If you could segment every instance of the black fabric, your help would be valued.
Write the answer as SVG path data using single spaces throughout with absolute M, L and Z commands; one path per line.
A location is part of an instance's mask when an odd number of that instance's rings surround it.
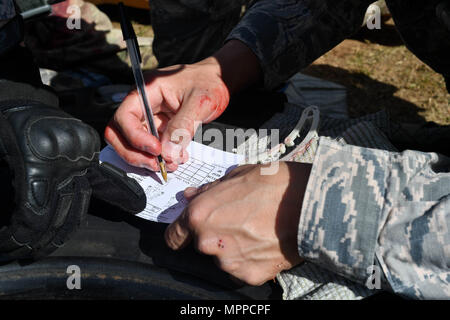
M 7 53 L 13 48 L 17 47 L 23 41 L 24 37 L 24 31 L 23 18 L 19 15 L 17 15 L 11 19 L 4 25 L 0 29 L 0 55 Z
M 449 32 L 450 32 L 450 2 L 448 1 L 441 1 L 436 7 L 436 15 L 438 19 L 442 24 L 442 25 L 446 27 Z
M 222 45 L 226 37 L 239 20 L 241 11 L 241 2 L 237 1 L 228 2 L 212 1 L 150 0 L 150 7 L 151 21 L 155 36 L 153 43 L 153 51 L 158 61 L 159 67 L 164 67 L 176 64 L 194 63 L 203 59 L 215 53 Z
M 35 63 L 32 54 L 27 48 L 20 45 L 24 38 L 24 34 L 23 19 L 20 15 L 16 15 L 13 19 L 0 29 L 0 79 L 28 83 L 37 86 L 42 85 L 39 69 Z
M 144 209 L 146 202 L 145 194 L 136 181 L 127 177 L 124 172 L 106 163 L 99 164 L 98 157 L 100 142 L 97 132 L 91 127 L 67 114 L 51 103 L 56 102 L 49 93 L 29 85 L 0 80 L 0 156 L 9 168 L 12 181 L 2 181 L 1 183 L 14 189 L 14 203 L 12 212 L 2 211 L 0 221 L 0 261 L 7 261 L 20 258 L 37 258 L 46 255 L 64 244 L 83 221 L 89 206 L 89 202 L 92 195 L 115 205 L 128 212 L 137 213 Z

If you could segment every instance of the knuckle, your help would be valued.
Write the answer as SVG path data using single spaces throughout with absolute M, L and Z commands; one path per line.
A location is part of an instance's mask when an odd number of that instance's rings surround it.
M 123 105 L 117 109 L 112 118 L 110 122 L 115 126 L 121 127 L 120 126 L 121 114 L 123 113 L 123 109 L 124 109 Z
M 205 216 L 206 217 L 208 213 L 204 206 L 199 201 L 195 201 L 195 198 L 189 205 L 187 209 L 187 215 L 188 213 L 187 219 L 188 223 L 192 228 L 196 229 L 200 227 L 205 220 Z
M 196 246 L 197 250 L 202 253 L 204 253 L 206 254 L 210 252 L 210 243 L 209 239 L 207 239 L 203 237 L 200 236 L 197 241 Z
M 121 157 L 124 161 L 133 166 L 138 166 L 138 164 L 136 160 L 133 156 L 128 153 L 124 153 L 120 154 Z
M 68 118 L 42 118 L 32 123 L 28 129 L 27 134 L 29 141 L 29 146 L 33 148 L 33 152 L 36 152 L 40 157 L 52 159 L 59 158 L 64 158 L 70 161 L 77 161 L 82 158 L 91 158 L 100 147 L 100 140 L 96 131 L 89 126 L 76 119 Z
M 254 286 L 258 286 L 262 285 L 265 281 L 266 280 L 262 280 L 259 276 L 254 274 L 255 273 L 247 273 L 240 278 L 240 279 L 249 285 Z
M 195 210 L 195 208 L 191 207 L 190 207 L 188 211 L 188 223 L 192 228 L 196 229 L 202 225 L 203 220 L 201 212 L 199 210 Z
M 219 267 L 224 271 L 228 273 L 233 275 L 239 270 L 239 266 L 237 263 L 233 262 L 227 262 L 223 260 L 219 259 Z
M 143 148 L 139 140 L 140 134 L 140 133 L 135 130 L 130 130 L 127 134 L 128 141 L 131 145 L 131 146 L 135 148 L 135 149 L 142 150 Z
M 110 124 L 105 128 L 104 133 L 104 138 L 109 144 L 113 139 L 113 134 L 112 129 Z
M 193 134 L 192 133 L 194 125 L 194 120 L 187 117 L 179 117 L 168 123 L 168 129 L 172 136 L 172 137 L 169 138 L 189 137 Z
M 208 190 L 212 187 L 213 183 L 214 182 L 209 182 L 211 183 L 207 183 L 199 187 L 199 193 L 202 193 Z

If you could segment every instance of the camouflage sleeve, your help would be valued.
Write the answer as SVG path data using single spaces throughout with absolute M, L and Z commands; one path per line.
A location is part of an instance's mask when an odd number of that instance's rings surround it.
M 1 27 L 10 19 L 14 17 L 16 13 L 14 5 L 13 0 L 5 0 L 0 2 L 0 27 Z
M 366 284 L 371 266 L 380 266 L 383 277 L 384 288 L 406 297 L 425 299 L 450 298 L 450 235 L 449 231 L 450 219 L 450 159 L 435 153 L 425 153 L 413 151 L 398 153 L 341 144 L 323 137 L 320 140 L 304 199 L 299 226 L 298 241 L 300 256 L 329 270 L 357 282 Z
M 18 45 L 23 39 L 23 31 L 22 20 L 20 15 L 16 15 L 16 11 L 13 0 L 5 0 L 0 2 L 0 55 L 4 60 L 3 54 L 10 51 L 10 49 Z M 0 72 L 4 77 L 3 72 L 4 67 Z
M 240 22 L 231 32 L 226 40 L 237 39 L 246 44 L 255 54 L 259 58 L 264 74 L 264 85 L 271 90 L 286 80 L 292 75 L 308 65 L 352 34 L 361 26 L 367 8 L 374 0 L 368 0 L 261 0 L 253 4 L 248 10 Z

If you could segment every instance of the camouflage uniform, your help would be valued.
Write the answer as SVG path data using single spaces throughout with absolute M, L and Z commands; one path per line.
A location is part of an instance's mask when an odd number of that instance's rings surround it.
M 247 11 L 243 18 L 226 39 L 237 39 L 245 43 L 256 55 L 260 60 L 264 73 L 265 86 L 269 88 L 277 87 L 291 76 L 337 45 L 360 28 L 367 8 L 374 0 L 300 0 L 296 1 L 286 0 L 261 0 L 255 2 Z M 399 0 L 386 0 L 396 25 L 408 48 L 437 72 L 443 74 L 447 81 L 450 79 L 450 20 L 450 8 L 448 1 L 438 0 L 421 1 Z
M 412 151 L 397 153 L 343 144 L 322 137 L 319 142 L 302 208 L 298 237 L 299 251 L 301 256 L 327 269 L 354 281 L 364 284 L 368 277 L 368 268 L 373 265 L 379 265 L 384 273 L 383 287 L 410 298 L 448 298 L 450 294 L 450 274 L 448 267 L 450 260 L 450 234 L 448 228 L 450 221 L 450 159 L 434 153 L 424 153 Z
M 301 211 L 298 235 L 298 245 L 300 256 L 315 264 L 362 285 L 366 283 L 370 266 L 378 266 L 382 272 L 382 287 L 409 298 L 450 298 L 450 292 L 450 174 L 450 159 L 439 154 L 414 151 L 397 152 L 344 144 L 322 136 L 318 141 L 317 148 Z M 367 6 L 374 1 L 350 0 L 339 1 L 329 0 L 278 1 L 262 0 L 254 4 L 228 38 L 241 40 L 256 54 L 262 65 L 266 87 L 275 88 L 295 73 L 332 48 L 360 27 Z M 450 74 L 450 31 L 446 26 L 446 21 L 437 20 L 441 1 L 418 1 L 392 0 L 387 2 L 400 33 L 410 49 L 435 70 L 448 78 Z M 289 272 L 281 273 L 278 277 L 285 291 L 285 297 L 295 298 L 295 288 L 300 282 L 294 268 Z
M 0 2 L 0 32 L 3 30 L 8 32 L 3 32 L 4 35 L 0 34 L 1 47 L 0 45 L 0 53 L 7 50 L 9 47 L 18 42 L 16 38 L 20 38 L 19 34 L 18 27 L 11 25 L 6 26 L 7 23 L 11 21 L 12 18 L 16 15 L 16 11 L 14 6 L 14 2 L 11 0 L 5 0 Z M 8 27 L 8 30 L 5 28 Z
M 450 159 L 437 154 L 407 151 L 401 153 L 349 145 L 322 137 L 318 140 L 317 148 L 301 212 L 298 240 L 300 254 L 312 263 L 358 283 L 365 284 L 368 275 L 366 270 L 374 264 L 383 270 L 382 286 L 404 296 L 416 298 L 448 298 L 450 294 L 450 274 L 448 269 L 450 253 L 450 235 L 448 231 L 450 210 Z M 369 1 L 270 1 L 258 1 L 248 12 L 243 21 L 234 29 L 229 38 L 239 39 L 248 45 L 260 58 L 265 74 L 265 82 L 268 87 L 275 87 L 297 70 L 311 62 L 354 31 L 360 25 Z M 415 14 L 419 6 L 406 1 L 390 1 L 393 15 L 405 40 L 410 41 L 409 47 L 434 68 L 445 75 L 449 75 L 449 63 L 440 50 L 448 54 L 450 36 L 434 43 L 430 38 L 445 35 L 445 30 L 437 24 L 430 24 L 435 30 L 424 32 L 420 22 L 430 17 L 436 1 L 427 2 L 428 9 Z M 294 268 L 277 276 L 286 290 L 295 286 L 299 277 L 298 269 Z M 3 2 L 0 8 L 0 17 L 5 20 L 11 18 L 11 1 Z M 427 45 L 422 47 L 416 42 L 415 37 L 420 37 Z M 409 16 L 401 18 L 397 15 L 404 10 Z M 409 28 L 413 28 L 417 35 L 407 35 Z M 419 35 L 430 37 L 427 41 Z M 407 3 L 406 9 L 400 8 Z
M 239 20 L 242 6 L 247 0 L 168 0 L 149 0 L 151 11 L 151 21 L 155 36 L 153 44 L 153 51 L 159 63 L 159 67 L 163 67 L 175 64 L 196 62 L 211 55 L 221 47 L 226 37 Z
M 12 0 L 5 0 L 0 2 L 0 21 L 8 20 L 12 18 L 15 14 L 15 9 Z

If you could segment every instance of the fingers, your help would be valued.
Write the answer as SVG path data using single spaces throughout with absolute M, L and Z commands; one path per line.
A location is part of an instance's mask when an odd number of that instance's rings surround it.
M 166 230 L 164 235 L 166 243 L 170 248 L 174 250 L 178 250 L 184 248 L 191 240 L 191 232 L 188 225 L 188 208 L 185 208 L 184 210 L 178 218 L 168 226 Z
M 155 125 L 158 130 L 158 132 L 160 135 L 166 130 L 168 122 L 169 122 L 171 117 L 173 117 L 173 114 L 171 113 L 161 113 L 154 115 L 154 119 Z
M 201 224 L 204 221 L 195 221 L 196 218 L 189 213 L 193 212 L 187 207 L 180 216 L 171 224 L 167 228 L 165 232 L 165 240 L 167 245 L 174 250 L 179 250 L 186 247 L 194 239 L 196 249 L 203 254 L 210 255 L 216 255 L 218 250 L 223 249 L 222 241 L 215 236 L 206 232 L 200 231 L 194 226 Z
M 126 105 L 124 107 L 120 107 L 115 114 L 113 120 L 110 125 L 116 128 L 124 137 L 129 145 L 135 149 L 149 153 L 153 155 L 159 155 L 161 152 L 161 145 L 158 139 L 152 135 L 144 125 L 144 116 L 142 110 L 138 110 L 134 107 L 129 107 L 128 109 Z M 164 119 L 158 118 L 158 122 L 160 125 L 163 123 Z
M 167 228 L 165 232 L 165 239 L 168 246 L 174 250 L 177 250 L 183 248 L 194 238 L 196 241 L 196 245 L 199 245 L 198 239 L 202 237 L 207 231 L 207 219 L 217 206 L 216 202 L 212 199 L 199 199 L 201 201 L 191 201 L 187 207 L 183 211 L 181 215 L 171 224 Z M 205 247 L 203 247 L 198 250 L 209 255 L 210 250 Z
M 205 192 L 215 186 L 221 182 L 226 178 L 222 177 L 212 182 L 204 184 L 199 187 L 189 187 L 185 189 L 184 193 L 184 197 L 189 201 L 190 201 L 198 195 Z
M 128 163 L 153 170 L 158 168 L 155 160 L 147 155 L 155 156 L 161 154 L 161 144 L 159 140 L 149 132 L 145 119 L 146 119 L 141 105 L 140 98 L 136 91 L 132 91 L 124 100 L 105 130 L 105 140 L 114 147 L 121 157 L 125 159 Z M 166 128 L 170 118 L 173 114 L 169 111 L 161 110 L 162 100 L 161 94 L 153 87 L 146 87 L 154 114 L 154 122 L 156 127 L 159 132 L 163 132 Z M 177 164 L 167 165 L 172 171 L 176 169 Z
M 166 130 L 164 132 L 161 139 L 162 143 L 162 154 L 165 159 L 179 163 L 182 156 L 182 151 L 185 149 L 192 139 L 197 128 L 205 119 L 210 118 L 212 113 L 215 113 L 218 108 L 217 96 L 213 94 L 209 94 L 207 90 L 203 93 L 193 92 L 186 93 L 178 110 L 167 124 Z
M 227 185 L 221 184 L 222 188 L 221 189 L 228 187 L 234 182 L 228 181 L 233 178 L 238 176 L 241 174 L 246 172 L 253 167 L 250 165 L 243 165 L 235 168 L 229 172 L 224 176 L 212 182 L 204 184 L 199 187 L 187 187 L 184 192 L 184 196 L 189 202 L 197 196 L 205 192 L 218 185 L 222 182 L 227 181 Z
M 167 126 L 161 138 L 162 146 L 162 156 L 167 160 L 172 162 L 181 163 L 183 156 L 183 152 L 191 141 L 195 131 L 201 122 L 197 121 L 190 115 L 186 115 L 182 108 L 167 124 Z
M 124 161 L 133 166 L 144 168 L 154 171 L 159 171 L 159 166 L 158 162 L 155 157 L 145 152 L 136 149 L 129 145 L 128 142 L 113 125 L 109 125 L 105 130 L 105 139 L 114 149 Z

